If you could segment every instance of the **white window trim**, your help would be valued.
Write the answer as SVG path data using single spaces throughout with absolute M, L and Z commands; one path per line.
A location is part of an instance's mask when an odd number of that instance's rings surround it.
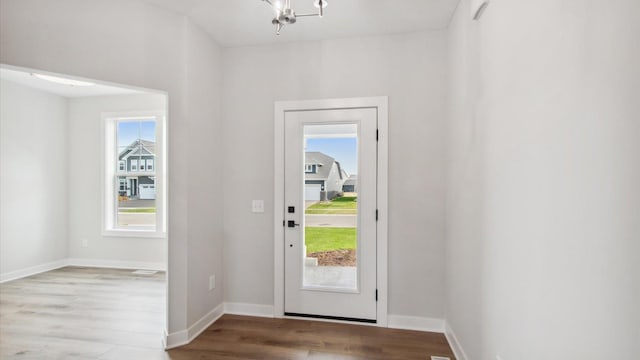
M 166 160 L 167 156 L 166 129 L 166 111 L 145 111 L 137 112 L 102 113 L 102 137 L 103 141 L 102 152 L 102 235 L 112 237 L 166 238 L 167 219 L 166 215 L 167 203 L 167 188 L 166 184 L 167 174 Z M 116 125 L 119 121 L 152 119 L 156 120 L 156 151 L 154 165 L 154 172 L 156 191 L 156 227 L 135 227 L 119 228 L 115 227 L 116 219 L 116 212 L 118 197 L 119 185 L 116 181 L 116 176 L 124 176 L 130 173 L 140 173 L 140 171 L 130 172 L 115 171 L 113 164 L 118 162 L 116 158 L 117 150 Z

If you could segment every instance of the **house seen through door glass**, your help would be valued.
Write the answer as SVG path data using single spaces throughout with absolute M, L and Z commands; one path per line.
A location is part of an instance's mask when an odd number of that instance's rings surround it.
M 156 225 L 156 124 L 155 120 L 120 120 L 117 124 L 117 141 L 116 174 L 117 200 L 116 223 L 118 228 L 124 228 Z
M 358 290 L 358 193 L 357 184 L 358 162 L 358 130 L 356 124 L 304 125 L 304 163 L 302 171 L 304 172 L 304 198 L 305 214 L 304 219 L 303 286 L 352 290 Z

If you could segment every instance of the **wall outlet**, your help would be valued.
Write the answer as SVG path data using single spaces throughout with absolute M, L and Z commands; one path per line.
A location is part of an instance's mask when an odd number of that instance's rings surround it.
M 81 239 L 81 246 L 85 248 L 89 246 L 89 242 L 88 239 Z
M 210 292 L 211 290 L 215 289 L 216 284 L 215 283 L 215 275 L 211 275 L 209 279 L 209 288 Z
M 252 205 L 252 212 L 255 213 L 264 213 L 264 200 L 253 200 Z

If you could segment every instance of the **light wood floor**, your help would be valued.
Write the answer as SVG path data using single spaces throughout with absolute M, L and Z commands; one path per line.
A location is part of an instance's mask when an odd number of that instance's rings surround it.
M 131 270 L 123 270 L 68 267 L 5 283 L 0 284 L 0 359 L 146 359 L 145 356 L 135 357 L 146 353 L 162 355 L 162 337 L 165 326 L 166 290 L 165 274 L 161 272 L 154 275 L 133 275 Z
M 165 293 L 165 277 L 162 272 L 152 276 L 133 275 L 130 270 L 118 270 L 69 267 L 6 283 L 0 285 L 0 359 L 148 360 L 227 359 L 312 359 L 349 360 L 380 359 L 430 359 L 430 355 L 454 358 L 443 334 L 387 329 L 376 327 L 284 319 L 272 319 L 225 315 L 189 345 L 166 352 L 162 348 L 161 342 L 164 325 Z

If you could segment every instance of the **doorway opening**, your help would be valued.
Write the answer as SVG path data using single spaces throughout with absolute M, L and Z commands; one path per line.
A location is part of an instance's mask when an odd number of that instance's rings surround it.
M 6 250 L 0 254 L 0 291 L 4 294 L 17 294 L 27 288 L 30 296 L 12 296 L 12 305 L 2 309 L 7 321 L 33 326 L 36 345 L 41 325 L 37 313 L 57 309 L 51 319 L 57 332 L 76 335 L 78 328 L 83 328 L 81 336 L 91 336 L 91 331 L 96 331 L 96 338 L 138 339 L 140 343 L 160 345 L 166 332 L 168 288 L 167 284 L 168 242 L 166 229 L 167 175 L 165 127 L 168 99 L 165 92 L 0 64 L 0 121 L 2 128 L 1 172 L 2 176 L 0 247 Z M 125 113 L 140 121 L 154 121 L 154 126 L 137 132 L 111 126 L 104 120 L 114 113 Z M 7 336 L 2 339 L 10 347 L 29 354 L 28 344 Z M 103 318 L 98 327 L 92 319 L 75 315 L 95 310 Z M 46 301 L 37 298 L 42 286 L 57 296 Z M 15 311 L 23 306 L 34 307 L 29 313 Z M 63 352 L 48 355 L 61 358 L 68 354 Z

